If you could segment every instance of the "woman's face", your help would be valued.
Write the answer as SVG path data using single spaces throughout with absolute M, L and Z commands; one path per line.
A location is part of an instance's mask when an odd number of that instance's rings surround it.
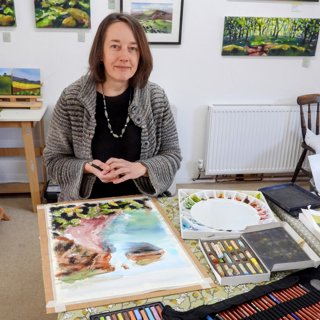
M 107 81 L 108 82 L 122 82 L 127 83 L 129 79 L 133 77 L 137 69 L 140 56 L 139 49 L 132 31 L 126 23 L 122 22 L 115 22 L 107 28 L 103 49 L 103 60 Z

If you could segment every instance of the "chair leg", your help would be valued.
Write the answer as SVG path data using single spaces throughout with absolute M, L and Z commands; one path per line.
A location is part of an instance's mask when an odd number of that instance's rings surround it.
M 306 149 L 304 149 L 300 157 L 294 172 L 294 174 L 292 178 L 291 182 L 294 183 L 302 167 L 302 165 L 306 156 L 308 150 Z

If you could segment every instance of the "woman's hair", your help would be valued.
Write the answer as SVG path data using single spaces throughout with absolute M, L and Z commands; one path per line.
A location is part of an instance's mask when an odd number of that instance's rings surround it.
M 91 49 L 89 57 L 89 71 L 94 80 L 98 83 L 103 83 L 106 79 L 105 70 L 102 59 L 103 57 L 103 51 L 106 34 L 108 27 L 114 23 L 119 22 L 123 22 L 127 24 L 132 31 L 138 46 L 140 57 L 137 70 L 133 77 L 129 81 L 130 85 L 134 87 L 139 87 L 141 88 L 145 86 L 148 80 L 153 67 L 152 57 L 148 42 L 143 28 L 137 20 L 128 14 L 120 13 L 112 13 L 107 16 L 100 24 L 96 33 Z

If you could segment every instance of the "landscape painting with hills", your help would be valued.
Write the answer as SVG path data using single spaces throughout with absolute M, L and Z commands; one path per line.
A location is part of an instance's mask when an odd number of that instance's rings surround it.
M 41 96 L 40 69 L 26 68 L 0 68 L 0 95 L 10 95 L 33 96 Z
M 173 3 L 168 2 L 168 3 L 132 2 L 131 11 L 131 15 L 135 17 L 140 23 L 143 27 L 146 33 L 172 33 L 172 23 Z

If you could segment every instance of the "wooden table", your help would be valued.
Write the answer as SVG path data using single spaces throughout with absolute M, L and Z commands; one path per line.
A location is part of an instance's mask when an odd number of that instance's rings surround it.
M 24 185 L 13 183 L 0 190 L 1 193 L 9 193 L 30 192 L 31 194 L 33 212 L 36 212 L 37 205 L 41 203 L 41 193 L 37 168 L 36 157 L 42 156 L 42 152 L 44 147 L 44 133 L 43 118 L 48 106 L 43 106 L 38 109 L 1 109 L 0 114 L 0 128 L 21 128 L 22 136 L 24 144 L 24 148 L 0 148 L 0 157 L 17 157 L 25 156 L 29 180 L 29 184 Z M 39 147 L 35 147 L 33 134 L 33 130 L 37 125 L 40 133 L 40 138 L 41 142 Z M 46 182 L 46 173 L 43 166 L 44 178 Z

